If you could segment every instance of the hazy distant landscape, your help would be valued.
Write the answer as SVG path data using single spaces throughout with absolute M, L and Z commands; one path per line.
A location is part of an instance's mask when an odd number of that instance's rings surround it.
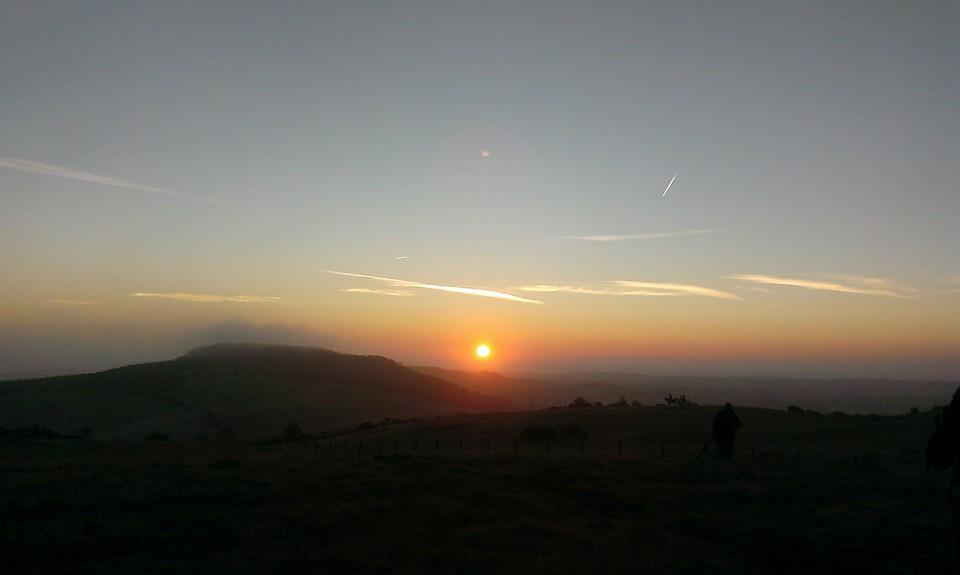
M 664 403 L 664 396 L 685 394 L 690 401 L 704 405 L 721 405 L 728 401 L 744 406 L 784 410 L 790 405 L 823 413 L 843 412 L 851 414 L 904 414 L 913 409 L 925 411 L 948 400 L 958 383 L 851 380 L 825 381 L 599 375 L 536 379 L 509 378 L 492 372 L 462 372 L 424 367 L 408 368 L 384 357 L 348 355 L 314 348 L 249 344 L 222 344 L 196 349 L 170 361 L 116 368 L 100 373 L 42 379 L 0 382 L 0 421 L 4 427 L 42 426 L 64 434 L 87 428 L 93 438 L 138 440 L 156 432 L 181 440 L 224 435 L 249 440 L 276 435 L 292 422 L 308 433 L 332 432 L 390 418 L 404 419 L 448 415 L 460 412 L 523 411 L 565 406 L 578 397 L 605 404 L 626 400 L 652 406 Z

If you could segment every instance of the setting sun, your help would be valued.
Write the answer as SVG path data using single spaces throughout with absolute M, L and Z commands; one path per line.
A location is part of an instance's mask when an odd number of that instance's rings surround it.
M 474 349 L 475 356 L 481 359 L 487 359 L 491 354 L 491 349 L 489 345 L 485 344 L 480 344 Z

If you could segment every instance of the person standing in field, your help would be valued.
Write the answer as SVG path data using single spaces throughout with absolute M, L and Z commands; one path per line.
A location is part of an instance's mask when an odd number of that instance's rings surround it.
M 712 432 L 717 444 L 719 460 L 732 460 L 733 456 L 735 436 L 735 432 L 742 427 L 741 421 L 734 411 L 730 403 L 726 403 L 724 407 L 715 415 L 712 427 Z

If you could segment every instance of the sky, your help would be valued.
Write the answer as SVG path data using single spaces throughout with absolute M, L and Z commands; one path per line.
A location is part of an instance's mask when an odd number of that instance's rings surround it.
M 953 2 L 202 2 L 60 2 L 0 0 L 0 377 L 85 371 L 172 357 L 194 346 L 221 341 L 264 341 L 322 346 L 346 352 L 385 355 L 405 363 L 506 371 L 633 370 L 649 373 L 960 378 L 960 5 Z M 491 358 L 480 361 L 470 351 L 481 341 L 493 347 Z

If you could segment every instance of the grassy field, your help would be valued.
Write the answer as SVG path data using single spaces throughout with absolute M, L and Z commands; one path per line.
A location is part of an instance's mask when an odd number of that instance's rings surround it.
M 927 474 L 922 463 L 923 440 L 931 427 L 930 414 L 898 417 L 812 416 L 742 408 L 745 428 L 734 464 L 696 456 L 713 409 L 606 408 L 448 417 L 405 423 L 325 441 L 275 445 L 71 440 L 5 443 L 0 449 L 0 555 L 8 573 L 312 572 L 323 573 L 851 573 L 945 573 L 952 567 L 954 531 L 944 498 L 948 473 Z M 561 425 L 575 420 L 590 434 L 581 457 L 578 439 L 556 444 L 521 442 L 518 456 L 514 439 L 526 425 Z

